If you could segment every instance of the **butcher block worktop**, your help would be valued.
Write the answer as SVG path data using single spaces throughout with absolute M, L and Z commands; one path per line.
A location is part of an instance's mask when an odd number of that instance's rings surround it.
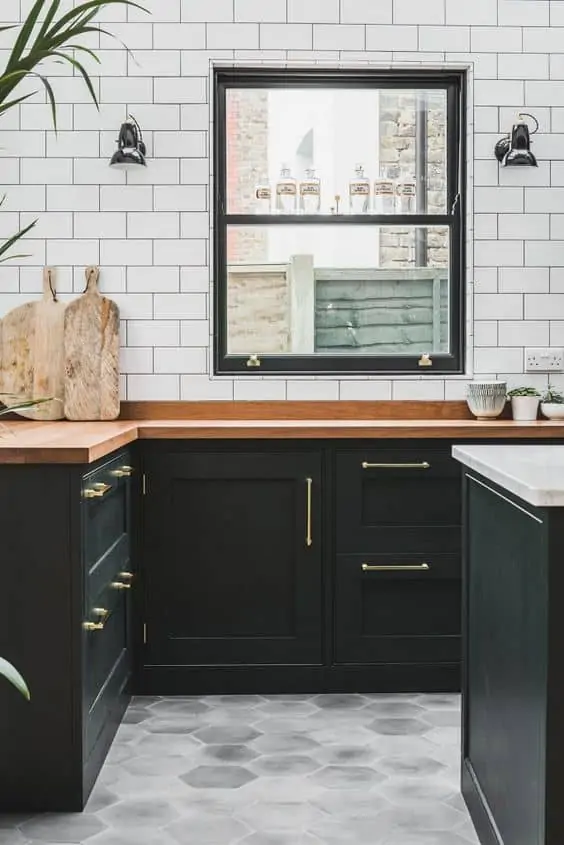
M 122 416 L 136 417 L 112 422 L 34 422 L 13 419 L 0 427 L 0 463 L 68 463 L 89 464 L 138 439 L 406 439 L 488 439 L 497 438 L 538 440 L 564 437 L 564 421 L 515 422 L 508 419 L 480 422 L 469 418 L 465 404 L 457 402 L 294 403 L 290 402 L 270 403 L 211 402 L 193 403 L 124 403 Z

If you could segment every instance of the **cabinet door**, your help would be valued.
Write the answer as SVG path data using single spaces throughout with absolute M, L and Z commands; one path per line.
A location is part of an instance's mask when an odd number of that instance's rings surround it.
M 410 552 L 458 552 L 460 548 L 461 496 L 460 467 L 450 455 L 450 448 L 422 443 L 403 447 L 341 451 L 337 454 L 337 544 L 339 552 L 348 553 L 374 551 L 379 553 Z
M 460 596 L 460 560 L 458 555 L 431 554 L 399 554 L 357 555 L 337 555 L 337 568 L 335 610 L 336 618 L 336 660 L 340 663 L 426 663 L 457 662 L 460 656 L 461 601 Z
M 147 495 L 145 501 L 145 566 L 147 642 L 145 663 L 152 665 L 312 664 L 322 662 L 321 497 L 321 457 L 315 453 L 199 453 L 170 454 L 150 459 L 147 466 Z

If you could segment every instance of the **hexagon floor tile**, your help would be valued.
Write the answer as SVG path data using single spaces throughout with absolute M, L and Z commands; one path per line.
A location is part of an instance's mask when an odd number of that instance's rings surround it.
M 0 845 L 194 845 L 365 845 L 474 845 L 478 842 L 458 790 L 459 697 L 455 695 L 305 695 L 176 697 L 136 697 L 83 815 L 53 814 L 31 817 L 0 817 Z

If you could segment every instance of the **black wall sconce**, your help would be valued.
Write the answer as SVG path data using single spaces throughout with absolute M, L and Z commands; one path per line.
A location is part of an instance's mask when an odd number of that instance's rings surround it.
M 531 142 L 530 135 L 536 134 L 539 128 L 539 124 L 537 120 L 533 115 L 526 113 L 520 113 L 518 116 L 518 122 L 513 125 L 511 135 L 506 136 L 499 140 L 495 146 L 495 155 L 502 166 L 538 166 L 536 158 L 530 149 Z M 535 122 L 535 127 L 530 133 L 528 125 L 523 118 L 530 118 Z
M 141 129 L 137 121 L 134 117 L 130 116 L 130 122 L 125 122 L 121 125 L 118 141 L 118 149 L 111 158 L 110 165 L 115 167 L 124 169 L 137 166 L 146 166 L 146 146 L 143 140 Z

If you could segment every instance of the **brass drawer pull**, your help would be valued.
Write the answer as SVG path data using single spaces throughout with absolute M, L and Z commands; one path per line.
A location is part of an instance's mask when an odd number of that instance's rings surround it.
M 84 630 L 93 632 L 96 631 L 103 631 L 110 615 L 109 611 L 104 608 L 93 608 L 92 613 L 100 618 L 100 622 L 87 621 L 83 622 L 83 626 Z
M 306 524 L 306 546 L 311 547 L 313 543 L 312 534 L 312 498 L 313 478 L 306 478 L 307 492 Z
M 126 477 L 132 477 L 134 470 L 134 468 L 130 466 L 125 465 L 120 467 L 115 470 L 113 470 L 111 474 L 115 477 L 119 478 Z
M 107 484 L 99 482 L 94 484 L 90 487 L 83 490 L 83 497 L 87 499 L 98 498 L 102 498 L 112 489 L 112 485 Z
M 133 572 L 127 571 L 123 571 L 119 573 L 118 577 L 127 581 L 133 580 L 135 576 Z
M 429 564 L 425 563 L 415 565 L 371 565 L 364 563 L 361 568 L 363 572 L 380 571 L 429 571 L 430 568 Z
M 406 463 L 376 463 L 362 462 L 362 467 L 364 470 L 371 469 L 420 469 L 424 470 L 429 469 L 431 465 L 427 461 L 422 462 Z
M 130 584 L 123 583 L 118 581 L 113 581 L 110 585 L 112 589 L 121 590 L 127 590 L 131 589 L 132 585 Z

